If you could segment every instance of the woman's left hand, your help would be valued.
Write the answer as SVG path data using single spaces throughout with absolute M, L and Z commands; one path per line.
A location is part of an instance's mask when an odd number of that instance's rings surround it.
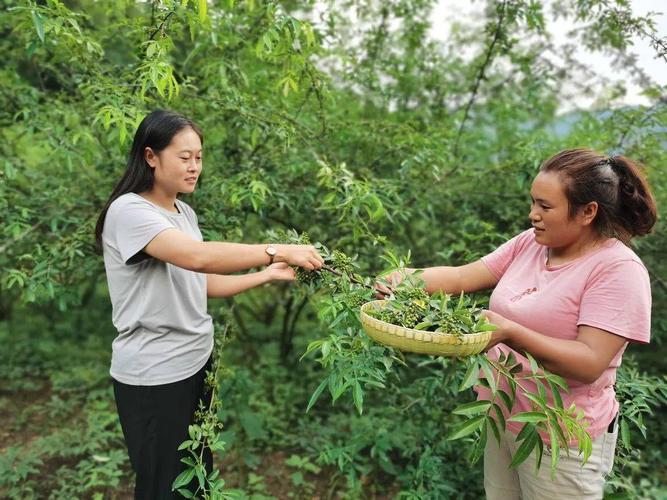
M 482 315 L 487 318 L 488 322 L 496 326 L 498 328 L 492 332 L 491 338 L 485 349 L 487 351 L 499 343 L 507 343 L 511 336 L 511 333 L 517 325 L 516 323 L 495 312 L 488 310 L 483 310 Z
M 296 274 L 294 270 L 285 262 L 275 262 L 264 269 L 268 273 L 269 281 L 294 281 L 296 278 Z

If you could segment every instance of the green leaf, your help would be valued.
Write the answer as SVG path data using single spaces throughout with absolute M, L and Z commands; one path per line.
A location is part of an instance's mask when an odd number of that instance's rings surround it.
M 537 361 L 534 358 L 530 353 L 526 352 L 525 354 L 530 364 L 531 370 L 533 374 L 537 374 L 539 369 Z
M 554 404 L 557 409 L 563 409 L 563 403 L 561 395 L 559 389 L 558 384 L 554 383 L 550 378 L 548 382 L 553 396 Z
M 312 395 L 306 408 L 306 412 L 308 412 L 316 402 L 323 391 L 326 387 L 329 381 L 329 376 L 323 380 L 321 382 Z
M 33 22 L 38 36 L 42 43 L 46 42 L 45 41 L 44 27 L 41 15 L 37 12 L 33 10 L 31 13 Z
M 486 415 L 480 415 L 466 421 L 454 428 L 453 432 L 447 437 L 448 440 L 452 440 L 459 439 L 468 435 L 478 430 L 485 422 L 487 418 Z
M 324 341 L 321 345 L 321 350 L 322 356 L 323 358 L 327 358 L 331 350 L 331 343 L 328 341 Z M 342 317 L 342 315 L 338 317 Z
M 192 440 L 185 440 L 178 448 L 178 450 L 182 450 L 189 447 L 193 442 Z
M 622 441 L 626 448 L 631 448 L 631 435 L 629 426 L 626 419 L 621 418 L 620 423 L 620 433 Z
M 551 463 L 552 479 L 555 472 L 559 457 L 560 453 L 560 448 L 559 437 L 554 427 L 550 425 L 549 430 L 550 437 L 551 457 Z
M 585 430 L 578 434 L 578 438 L 579 450 L 583 455 L 582 459 L 584 464 L 588 460 L 592 453 L 592 441 L 590 436 Z
M 503 403 L 508 411 L 511 411 L 513 407 L 513 403 L 512 399 L 508 393 L 506 391 L 499 389 L 497 393 L 500 397 L 501 398 Z
M 531 423 L 526 423 L 517 435 L 516 439 L 517 441 L 521 441 L 523 440 L 532 433 L 535 432 L 535 425 Z
M 452 411 L 453 414 L 462 415 L 468 416 L 478 414 L 487 411 L 491 405 L 491 401 L 484 400 L 480 400 L 464 404 L 459 406 Z
M 199 487 L 203 489 L 205 487 L 206 481 L 206 473 L 205 469 L 203 465 L 198 465 L 196 469 L 195 468 L 197 480 L 198 478 Z
M 474 464 L 478 462 L 480 458 L 484 455 L 484 452 L 487 440 L 487 426 L 483 425 L 480 432 L 479 439 L 474 443 L 473 448 L 470 455 L 471 463 Z
M 198 9 L 199 19 L 202 23 L 206 21 L 207 17 L 207 0 L 199 0 L 198 3 Z
M 188 485 L 194 477 L 196 471 L 194 467 L 190 467 L 192 468 L 188 468 L 179 474 L 172 484 L 172 491 L 177 490 L 182 487 Z
M 547 420 L 547 416 L 545 413 L 537 412 L 522 412 L 512 416 L 507 420 L 517 422 L 525 422 L 536 423 L 541 422 Z
M 342 314 L 338 315 L 337 315 L 333 322 L 332 321 L 328 328 L 332 329 L 342 321 L 346 319 L 346 315 Z
M 493 369 L 486 357 L 481 357 L 477 359 L 479 359 L 481 367 L 484 373 L 486 379 L 492 392 L 495 393 L 497 389 L 497 383 L 493 374 Z
M 210 447 L 209 445 L 211 451 L 224 451 L 227 443 L 223 440 L 221 439 L 217 439 L 217 440 L 210 444 Z
M 549 372 L 548 377 L 551 383 L 552 382 L 562 390 L 566 393 L 569 393 L 569 387 L 566 381 L 561 377 L 557 375 L 550 373 Z
M 505 417 L 499 405 L 494 403 L 493 404 L 493 409 L 496 415 L 498 423 L 499 423 L 500 427 L 503 431 L 506 429 L 506 422 Z
M 530 434 L 526 439 L 522 441 L 511 461 L 510 468 L 514 468 L 526 460 L 537 445 L 537 441 L 540 439 L 538 434 L 535 432 Z
M 496 422 L 492 417 L 488 417 L 487 422 L 493 433 L 496 439 L 498 444 L 500 444 L 502 438 Z
M 479 373 L 480 369 L 479 365 L 476 360 L 471 360 L 461 383 L 458 390 L 460 392 L 469 388 L 476 384 L 479 378 Z
M 510 374 L 515 375 L 520 373 L 523 371 L 523 367 L 521 363 L 516 363 L 515 365 L 514 363 L 510 369 Z
M 361 386 L 358 381 L 355 381 L 353 389 L 353 397 L 354 403 L 360 416 L 363 410 L 363 394 Z
M 523 396 L 530 400 L 540 407 L 541 408 L 546 410 L 547 406 L 545 400 L 534 394 L 529 392 L 523 392 Z
M 537 440 L 536 462 L 536 472 L 538 471 L 541 465 L 544 451 L 544 444 L 541 438 Z
M 306 350 L 302 356 L 300 357 L 299 361 L 303 360 L 307 355 L 321 346 L 324 341 L 322 340 L 316 340 L 309 343 L 309 344 Z

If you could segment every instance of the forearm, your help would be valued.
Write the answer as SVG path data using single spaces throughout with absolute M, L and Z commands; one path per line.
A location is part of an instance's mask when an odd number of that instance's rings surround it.
M 431 294 L 440 291 L 450 294 L 457 294 L 461 292 L 462 288 L 459 270 L 457 267 L 445 266 L 434 267 L 424 268 L 422 277 L 425 282 L 425 290 Z
M 242 275 L 207 275 L 207 295 L 212 298 L 217 297 L 229 297 L 240 293 L 263 284 L 267 283 L 271 280 L 265 270 L 260 272 L 250 273 Z
M 223 242 L 202 242 L 196 251 L 197 270 L 202 273 L 223 275 L 269 264 L 269 257 L 266 252 L 267 244 L 246 244 Z
M 231 273 L 269 264 L 270 258 L 267 252 L 268 244 L 246 244 L 223 242 L 204 242 L 195 240 L 190 236 L 176 229 L 166 229 L 153 238 L 144 249 L 146 253 L 155 258 L 182 268 L 201 273 L 226 275 Z M 271 246 L 275 249 L 274 256 L 274 263 L 284 263 L 300 267 L 309 270 L 319 269 L 323 263 L 323 258 L 312 245 L 300 245 L 278 244 Z
M 585 383 L 591 383 L 598 379 L 605 367 L 599 366 L 599 361 L 591 348 L 583 342 L 576 340 L 567 340 L 550 337 L 531 330 L 521 325 L 514 323 L 508 331 L 507 337 L 502 341 L 516 351 L 529 353 L 549 371 L 558 375 Z
M 430 293 L 434 293 L 438 291 L 442 291 L 448 294 L 458 294 L 462 292 L 471 292 L 492 287 L 498 282 L 497 278 L 493 275 L 482 261 L 479 260 L 472 263 L 460 266 L 445 266 L 425 268 L 422 276 L 426 284 L 426 290 Z

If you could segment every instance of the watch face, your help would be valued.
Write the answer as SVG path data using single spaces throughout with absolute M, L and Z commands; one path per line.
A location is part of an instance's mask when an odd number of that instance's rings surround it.
M 271 246 L 270 246 L 266 248 L 266 253 L 272 256 L 275 256 L 277 252 L 276 248 Z

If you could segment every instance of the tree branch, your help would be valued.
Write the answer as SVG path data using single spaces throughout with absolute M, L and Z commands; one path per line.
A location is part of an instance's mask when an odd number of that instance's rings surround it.
M 292 318 L 291 324 L 289 330 L 288 339 L 288 343 L 286 349 L 285 358 L 291 352 L 293 345 L 293 339 L 295 330 L 299 317 L 304 309 L 309 299 L 307 295 L 299 304 Z
M 506 9 L 506 0 L 501 4 L 500 13 L 494 32 L 492 41 L 487 50 L 484 61 L 479 70 L 471 92 L 470 97 L 466 105 L 463 119 L 459 127 L 455 141 L 453 153 L 455 160 L 458 159 L 460 141 L 466 124 L 469 118 L 471 108 L 476 99 L 481 82 L 485 77 L 485 73 L 492 61 L 494 50 L 502 32 L 502 24 L 504 20 Z M 448 174 L 454 173 L 459 167 L 458 163 Z
M 175 12 L 175 10 L 173 10 L 168 13 L 160 24 L 151 34 L 149 38 L 149 40 L 153 40 L 157 33 L 161 31 L 163 31 L 163 29 L 165 25 L 169 19 Z
M 283 318 L 283 322 L 281 334 L 280 339 L 281 337 L 280 349 L 281 359 L 284 360 L 290 350 L 288 344 L 288 331 L 290 315 L 292 308 L 294 300 L 294 296 L 289 296 L 289 297 L 285 305 L 285 313 Z

